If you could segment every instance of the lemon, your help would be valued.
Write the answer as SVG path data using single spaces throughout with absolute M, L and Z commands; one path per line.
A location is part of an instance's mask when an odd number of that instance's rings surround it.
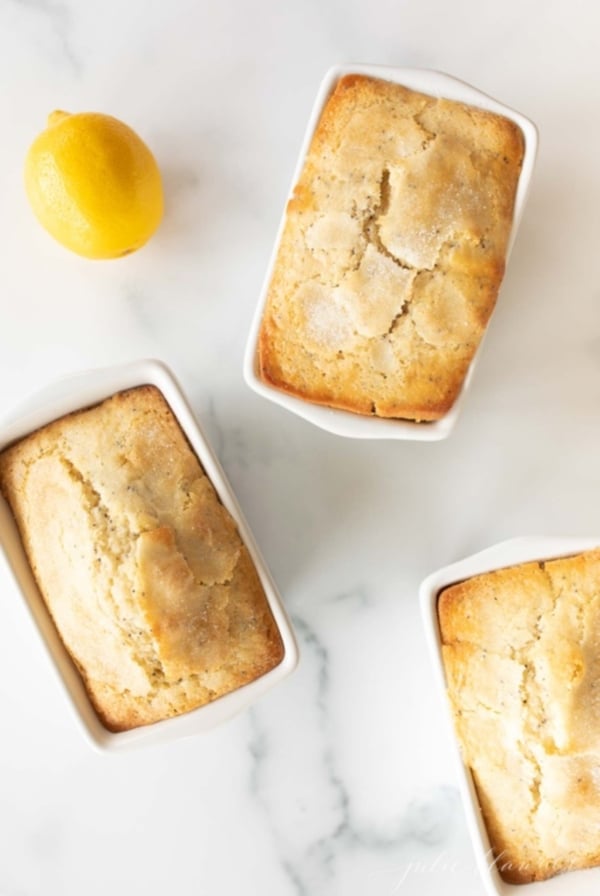
M 163 194 L 160 172 L 154 156 L 138 135 L 124 123 L 108 115 L 97 113 L 71 114 L 56 110 L 48 117 L 48 127 L 34 141 L 27 155 L 25 167 L 25 182 L 27 194 L 35 215 L 50 234 L 64 246 L 83 256 L 96 259 L 113 258 L 135 251 L 147 242 L 159 225 L 163 212 Z

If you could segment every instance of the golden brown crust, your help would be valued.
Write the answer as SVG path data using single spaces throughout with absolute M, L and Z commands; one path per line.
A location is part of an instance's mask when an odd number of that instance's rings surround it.
M 600 551 L 596 550 L 565 558 L 529 563 L 480 575 L 445 589 L 439 596 L 438 611 L 448 692 L 465 762 L 472 772 L 498 869 L 506 881 L 521 883 L 545 879 L 561 872 L 600 864 L 600 697 Z
M 120 392 L 99 405 L 57 420 L 0 453 L 0 487 L 14 514 L 35 578 L 65 645 L 81 674 L 100 718 L 109 730 L 124 730 L 189 711 L 250 682 L 281 662 L 283 646 L 254 565 L 228 511 L 224 508 L 161 393 L 151 385 Z
M 286 219 L 269 289 L 259 336 L 259 374 L 265 382 L 308 401 L 364 414 L 429 421 L 441 418 L 454 403 L 495 303 L 502 277 L 523 153 L 523 137 L 517 126 L 506 118 L 472 107 L 423 95 L 393 83 L 351 74 L 340 79 L 317 125 L 300 179 L 287 206 Z

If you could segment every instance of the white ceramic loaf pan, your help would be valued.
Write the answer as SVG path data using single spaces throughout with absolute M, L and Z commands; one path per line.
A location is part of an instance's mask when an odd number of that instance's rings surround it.
M 541 882 L 515 885 L 503 881 L 494 863 L 488 835 L 480 812 L 477 796 L 469 769 L 465 766 L 455 734 L 451 708 L 447 696 L 437 612 L 438 595 L 447 586 L 479 574 L 525 562 L 537 560 L 548 560 L 575 554 L 600 546 L 600 538 L 523 537 L 503 542 L 441 569 L 428 576 L 420 586 L 420 600 L 427 641 L 431 656 L 436 682 L 451 738 L 461 794 L 478 867 L 484 882 L 485 892 L 491 896 L 583 896 L 596 896 L 600 891 L 600 867 L 581 871 L 570 871 Z
M 113 750 L 144 744 L 157 744 L 206 731 L 244 708 L 289 674 L 296 666 L 298 658 L 297 644 L 277 589 L 263 560 L 222 469 L 200 428 L 186 399 L 174 377 L 163 363 L 153 360 L 145 360 L 120 366 L 88 371 L 63 379 L 25 402 L 7 419 L 0 423 L 0 450 L 43 425 L 68 413 L 93 405 L 122 390 L 145 384 L 152 384 L 162 392 L 227 510 L 231 513 L 254 562 L 283 641 L 284 655 L 281 663 L 267 674 L 207 705 L 177 717 L 124 732 L 112 733 L 101 724 L 92 706 L 80 677 L 63 645 L 33 578 L 11 512 L 0 494 L 0 544 L 19 590 L 41 637 L 43 643 L 84 732 L 95 747 L 104 750 Z
M 481 346 L 471 364 L 458 398 L 448 413 L 438 421 L 426 423 L 363 416 L 340 410 L 320 406 L 288 394 L 262 381 L 258 372 L 258 338 L 269 286 L 285 222 L 285 205 L 284 211 L 248 338 L 244 362 L 244 375 L 246 382 L 255 392 L 323 429 L 335 434 L 353 438 L 437 441 L 446 438 L 454 428 Z M 308 124 L 286 202 L 290 199 L 301 173 L 312 138 L 323 109 L 339 78 L 349 74 L 361 74 L 394 82 L 435 97 L 442 97 L 479 107 L 504 116 L 514 121 L 523 133 L 525 147 L 523 163 L 516 196 L 514 215 L 508 252 L 512 248 L 528 191 L 537 150 L 538 137 L 535 125 L 524 116 L 458 79 L 436 71 L 369 65 L 338 65 L 329 70 L 321 83 Z

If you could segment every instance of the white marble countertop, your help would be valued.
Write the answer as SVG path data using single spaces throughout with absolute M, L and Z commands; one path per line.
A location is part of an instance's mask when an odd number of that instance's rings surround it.
M 493 5 L 476 0 L 360 0 L 293 3 L 192 2 L 0 0 L 0 417 L 30 392 L 69 371 L 147 356 L 164 359 L 178 375 L 219 455 L 295 622 L 303 657 L 298 671 L 253 708 L 208 735 L 128 754 L 100 756 L 82 739 L 4 565 L 0 563 L 0 895 L 10 896 L 104 896 L 109 893 L 299 896 L 373 896 L 482 893 L 457 793 L 455 772 L 425 647 L 417 602 L 418 583 L 431 570 L 504 538 L 524 534 L 593 535 L 599 531 L 600 441 L 600 8 L 590 0 L 509 0 Z M 320 431 L 250 393 L 240 375 L 244 343 L 313 97 L 325 70 L 334 62 L 369 62 L 440 69 L 464 79 L 532 118 L 540 128 L 541 149 L 531 194 L 499 302 L 461 419 L 449 441 L 437 444 L 353 442 Z M 21 169 L 27 146 L 55 108 L 107 111 L 134 126 L 154 149 L 165 176 L 168 207 L 163 227 L 145 250 L 116 262 L 88 262 L 64 251 L 39 228 L 25 202 Z

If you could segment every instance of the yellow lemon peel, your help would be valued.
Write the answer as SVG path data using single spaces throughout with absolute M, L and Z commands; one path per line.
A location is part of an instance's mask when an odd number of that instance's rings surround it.
M 27 195 L 36 217 L 49 233 L 64 246 L 85 257 L 97 259 L 113 258 L 129 254 L 144 245 L 156 230 L 163 216 L 163 194 L 161 176 L 156 160 L 147 146 L 134 131 L 120 120 L 101 113 L 70 113 L 57 109 L 49 115 L 47 128 L 36 138 L 28 152 L 25 165 L 25 182 Z

